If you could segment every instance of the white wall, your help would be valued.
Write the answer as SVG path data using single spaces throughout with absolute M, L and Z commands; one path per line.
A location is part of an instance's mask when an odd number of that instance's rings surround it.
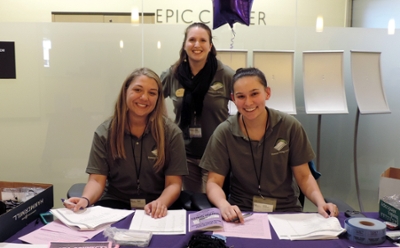
M 130 12 L 132 8 L 136 7 L 145 12 L 156 13 L 157 8 L 159 16 L 158 19 L 162 24 L 184 24 L 184 20 L 198 22 L 200 11 L 205 10 L 209 11 L 202 14 L 204 21 L 212 21 L 213 14 L 212 7 L 213 9 L 212 0 L 175 0 L 171 1 L 161 0 L 117 0 L 113 1 L 109 0 L 87 0 L 83 1 L 75 0 L 0 0 L 0 22 L 51 22 L 51 12 Z M 274 26 L 315 26 L 316 17 L 323 14 L 326 26 L 345 26 L 347 10 L 348 0 L 255 0 L 253 4 L 252 24 L 257 25 L 264 25 L 265 19 L 265 25 Z M 184 13 L 182 18 L 183 10 L 191 10 Z
M 353 27 L 378 28 L 387 28 L 390 19 L 394 19 L 398 28 L 400 25 L 400 1 L 396 0 L 354 0 L 353 5 Z

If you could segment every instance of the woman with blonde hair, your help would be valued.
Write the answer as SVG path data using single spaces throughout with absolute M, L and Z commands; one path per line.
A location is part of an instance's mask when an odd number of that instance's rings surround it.
M 68 200 L 77 205 L 63 204 L 75 211 L 87 207 L 92 204 L 115 208 L 126 209 L 136 208 L 143 209 L 154 218 L 159 218 L 165 216 L 168 208 L 174 207 L 174 202 L 178 199 L 182 185 L 182 175 L 188 175 L 183 137 L 180 129 L 164 115 L 165 108 L 161 82 L 157 74 L 148 68 L 141 68 L 133 71 L 125 80 L 122 86 L 115 106 L 114 115 L 99 126 L 95 132 L 86 172 L 90 175 L 81 197 L 73 197 Z

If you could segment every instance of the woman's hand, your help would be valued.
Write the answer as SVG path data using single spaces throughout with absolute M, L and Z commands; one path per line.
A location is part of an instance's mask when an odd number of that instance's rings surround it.
M 326 203 L 321 206 L 318 206 L 318 212 L 323 216 L 326 218 L 329 217 L 337 217 L 339 215 L 339 211 L 337 206 L 334 204 L 330 203 Z
M 161 218 L 167 215 L 167 206 L 159 200 L 158 199 L 149 203 L 144 207 L 145 213 L 149 215 L 153 218 Z
M 88 203 L 89 202 L 85 199 L 80 197 L 71 197 L 63 202 L 63 205 L 67 208 L 72 210 L 75 212 L 79 210 L 81 210 L 87 207 Z
M 234 205 L 227 205 L 221 208 L 220 207 L 221 214 L 224 220 L 228 222 L 231 222 L 244 223 L 244 220 L 241 212 L 238 206 Z
M 170 175 L 165 177 L 165 187 L 162 193 L 159 198 L 147 204 L 144 209 L 146 214 L 150 215 L 153 218 L 161 218 L 167 215 L 167 211 L 168 207 L 172 205 L 178 198 L 181 191 L 182 185 L 182 177 L 180 176 Z

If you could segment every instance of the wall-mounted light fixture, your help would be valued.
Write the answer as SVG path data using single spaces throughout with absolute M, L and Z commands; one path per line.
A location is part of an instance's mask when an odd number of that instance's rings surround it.
M 323 21 L 323 17 L 322 16 L 318 16 L 316 22 L 316 32 L 323 32 L 324 25 Z
M 388 25 L 388 35 L 394 35 L 395 33 L 395 21 L 393 18 L 389 20 Z
M 137 7 L 133 7 L 135 8 L 132 8 L 131 15 L 131 23 L 137 23 L 135 24 L 139 23 L 139 11 Z
M 51 40 L 47 39 L 45 39 L 42 41 L 43 51 L 44 67 L 50 67 L 50 56 L 49 52 L 51 48 L 52 44 L 51 45 Z

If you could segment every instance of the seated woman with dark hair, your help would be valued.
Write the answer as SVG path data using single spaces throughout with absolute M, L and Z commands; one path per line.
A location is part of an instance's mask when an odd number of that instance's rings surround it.
M 233 90 L 232 99 L 238 108 L 238 114 L 230 117 L 217 127 L 210 139 L 200 164 L 201 167 L 209 171 L 207 183 L 207 195 L 210 201 L 221 210 L 224 220 L 230 221 L 237 217 L 244 223 L 241 210 L 259 212 L 286 211 L 297 212 L 303 210 L 298 200 L 299 187 L 308 199 L 318 207 L 318 212 L 325 217 L 338 215 L 337 206 L 331 203 L 326 203 L 315 180 L 310 171 L 308 164 L 314 157 L 314 153 L 304 130 L 299 122 L 292 116 L 265 106 L 265 101 L 270 98 L 271 92 L 264 75 L 261 71 L 255 68 L 238 69 L 234 76 L 232 86 Z M 226 176 L 230 176 L 230 195 L 228 201 L 222 188 Z

